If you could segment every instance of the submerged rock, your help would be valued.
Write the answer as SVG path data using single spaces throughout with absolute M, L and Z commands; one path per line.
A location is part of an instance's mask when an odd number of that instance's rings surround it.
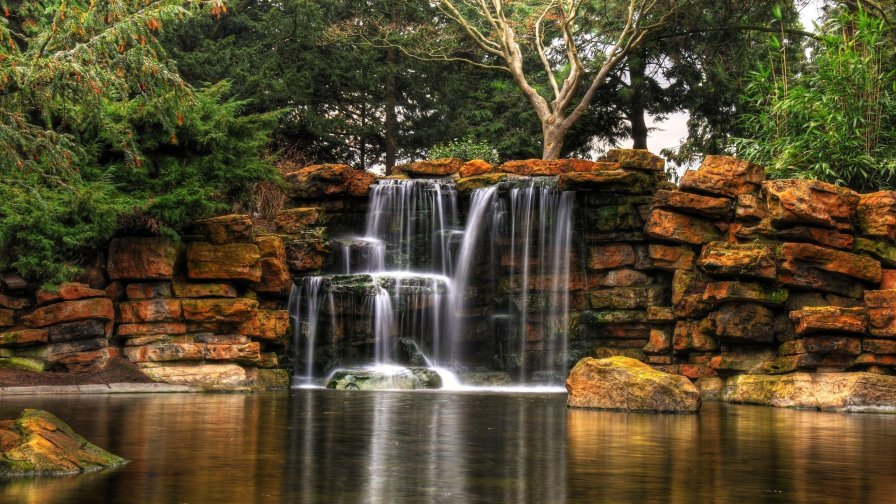
M 489 387 L 502 386 L 509 386 L 513 383 L 509 373 L 498 371 L 471 371 L 458 374 L 461 381 L 464 385 L 475 386 Z
M 740 375 L 728 379 L 721 391 L 721 400 L 727 402 L 766 405 L 770 406 L 813 409 L 829 411 L 896 412 L 896 376 L 890 376 L 864 372 L 850 373 L 796 373 L 781 375 Z
M 698 411 L 701 403 L 700 393 L 687 377 L 661 372 L 635 359 L 617 356 L 604 359 L 584 358 L 575 366 L 566 382 L 568 393 L 568 406 L 576 407 L 646 412 L 671 412 L 692 413 Z
M 127 461 L 92 444 L 76 433 L 66 424 L 50 413 L 35 409 L 25 409 L 17 420 L 0 420 L 0 478 L 18 476 L 75 474 L 124 465 Z
M 404 390 L 427 389 L 437 389 L 442 387 L 442 380 L 437 372 L 429 368 L 411 367 L 380 370 L 376 369 L 347 369 L 336 371 L 326 385 L 328 389 L 347 390 Z

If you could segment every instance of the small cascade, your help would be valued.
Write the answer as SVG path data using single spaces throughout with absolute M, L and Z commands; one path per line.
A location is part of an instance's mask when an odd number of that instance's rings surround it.
M 332 239 L 333 259 L 329 274 L 304 278 L 294 289 L 289 303 L 296 329 L 294 340 L 305 383 L 324 373 L 314 353 L 328 352 L 320 361 L 327 366 L 369 364 L 380 366 L 419 365 L 421 356 L 427 367 L 438 370 L 453 386 L 460 386 L 453 372 L 466 372 L 493 367 L 497 355 L 503 369 L 514 372 L 521 381 L 554 382 L 566 369 L 574 195 L 556 189 L 556 178 L 522 178 L 473 191 L 465 225 L 461 227 L 455 186 L 451 180 L 382 180 L 370 188 L 370 203 L 363 235 Z

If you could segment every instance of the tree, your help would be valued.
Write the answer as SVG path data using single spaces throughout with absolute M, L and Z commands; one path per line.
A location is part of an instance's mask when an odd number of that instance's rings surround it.
M 439 0 L 438 6 L 444 16 L 456 23 L 483 55 L 478 61 L 468 57 L 450 56 L 480 66 L 507 71 L 535 112 L 541 124 L 543 143 L 542 158 L 555 159 L 561 154 L 565 137 L 574 124 L 581 119 L 610 74 L 631 52 L 642 44 L 648 34 L 663 23 L 675 8 L 662 9 L 657 0 L 630 0 L 626 2 L 599 2 L 587 3 L 580 0 L 531 0 L 523 2 L 502 0 L 469 2 L 454 0 Z M 541 63 L 546 82 L 535 83 L 526 65 L 528 53 L 534 54 Z

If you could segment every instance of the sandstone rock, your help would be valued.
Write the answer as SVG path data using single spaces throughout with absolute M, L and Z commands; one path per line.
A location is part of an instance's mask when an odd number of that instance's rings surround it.
M 238 243 L 222 245 L 214 245 L 203 242 L 194 242 L 187 245 L 187 274 L 190 279 L 216 279 L 223 280 L 227 279 L 244 280 L 251 282 L 258 282 L 261 278 L 260 256 L 258 247 L 253 244 Z
M 772 362 L 765 366 L 760 374 L 782 374 L 791 373 L 802 370 L 814 370 L 819 373 L 828 372 L 838 372 L 843 371 L 853 366 L 856 357 L 852 355 L 842 354 L 810 353 L 786 355 L 779 357 Z
M 861 195 L 857 209 L 858 224 L 860 233 L 867 236 L 896 240 L 896 191 L 883 191 L 874 193 Z
M 574 172 L 584 173 L 591 172 L 594 164 L 592 161 L 577 159 L 562 159 L 554 160 L 530 159 L 528 160 L 517 160 L 505 162 L 498 167 L 499 171 L 512 174 L 524 176 L 548 176 L 559 175 Z
M 714 275 L 723 276 L 750 277 L 772 279 L 776 278 L 776 261 L 773 251 L 767 247 L 755 244 L 735 244 L 723 242 L 711 242 L 704 247 L 698 263 L 705 272 Z
M 177 247 L 169 239 L 161 237 L 127 237 L 113 239 L 110 244 L 107 265 L 107 272 L 111 280 L 170 280 L 173 274 L 175 260 L 177 256 Z
M 739 221 L 751 223 L 759 222 L 767 217 L 768 213 L 768 209 L 764 199 L 752 194 L 741 194 L 737 196 L 735 211 L 735 218 Z
M 896 377 L 861 372 L 856 373 L 800 373 L 776 376 L 762 375 L 742 375 L 729 378 L 726 382 L 721 395 L 722 400 L 726 402 L 767 405 L 779 407 L 804 408 L 828 411 L 862 411 L 866 412 L 891 411 L 896 407 Z
M 777 245 L 779 241 L 805 242 L 816 243 L 828 247 L 852 251 L 855 240 L 853 236 L 833 229 L 805 226 L 796 226 L 783 229 L 775 229 L 768 220 L 764 220 L 756 225 L 748 227 L 742 226 L 736 228 L 734 234 L 738 240 L 762 241 Z
M 15 311 L 6 309 L 0 309 L 0 327 L 9 327 L 15 325 Z
M 286 250 L 280 237 L 272 235 L 266 235 L 257 237 L 255 242 L 260 252 L 261 279 L 253 285 L 255 291 L 267 294 L 289 294 L 292 284 L 292 280 L 287 263 Z
M 755 193 L 766 176 L 762 167 L 748 162 L 725 156 L 707 156 L 698 170 L 685 172 L 680 184 L 682 190 L 734 198 L 741 194 Z
M 864 252 L 871 256 L 880 260 L 882 264 L 891 267 L 896 266 L 896 246 L 881 240 L 873 240 L 862 238 L 855 238 L 853 246 L 853 250 L 857 252 Z
M 153 322 L 172 322 L 181 320 L 183 316 L 181 304 L 181 301 L 176 299 L 157 298 L 138 301 L 130 301 L 119 303 L 120 322 L 126 324 Z
M 616 269 L 605 271 L 600 271 L 592 275 L 588 275 L 592 287 L 627 287 L 651 284 L 653 281 L 652 277 L 647 274 L 637 270 L 624 268 L 622 269 Z
M 651 214 L 645 228 L 645 233 L 652 238 L 686 244 L 698 245 L 719 240 L 722 236 L 720 231 L 710 222 L 695 217 L 659 209 L 655 209 Z
M 701 320 L 679 320 L 675 325 L 672 342 L 672 347 L 677 353 L 702 352 L 708 352 L 718 349 L 718 344 L 713 333 L 715 328 L 711 320 L 707 319 Z
M 879 291 L 866 291 L 864 299 L 867 306 L 868 320 L 868 331 L 871 336 L 880 337 L 896 338 L 896 290 L 881 290 Z
M 673 191 L 661 190 L 656 192 L 654 203 L 655 208 L 659 208 L 673 210 L 679 213 L 692 214 L 713 219 L 721 219 L 727 217 L 731 210 L 732 206 L 731 200 L 727 198 L 719 198 L 678 191 Z
M 787 285 L 806 287 L 853 297 L 861 297 L 862 287 L 851 278 L 877 284 L 881 281 L 881 268 L 879 262 L 870 258 L 846 252 L 829 249 L 815 245 L 800 243 L 787 243 L 781 246 L 780 253 L 781 262 L 779 268 L 778 280 Z
M 28 282 L 19 274 L 13 271 L 8 271 L 6 272 L 0 273 L 0 283 L 9 290 L 18 291 L 28 288 Z
M 347 196 L 362 197 L 367 195 L 370 185 L 375 182 L 375 176 L 367 172 L 356 170 L 349 166 L 337 164 L 321 164 L 308 166 L 285 176 L 287 187 L 286 192 L 289 197 L 295 199 L 309 199 Z
M 597 326 L 602 326 L 608 324 L 622 324 L 646 322 L 646 314 L 644 310 L 592 310 L 584 312 L 580 315 L 580 321 L 586 325 Z
M 176 297 L 183 298 L 193 298 L 214 297 L 235 298 L 238 294 L 237 289 L 232 285 L 225 283 L 191 283 L 175 282 L 173 285 L 173 290 Z
M 708 312 L 713 306 L 704 300 L 704 293 L 709 283 L 707 278 L 700 273 L 695 271 L 678 270 L 673 274 L 672 285 L 672 295 L 671 300 L 675 315 L 681 318 L 696 318 Z
M 469 193 L 476 189 L 478 189 L 494 185 L 500 182 L 511 178 L 513 176 L 505 173 L 485 173 L 487 174 L 474 175 L 458 179 L 456 182 L 456 189 L 458 193 Z
M 229 299 L 210 299 L 182 299 L 184 317 L 187 321 L 210 322 L 243 322 L 249 320 L 256 315 L 258 301 L 243 298 Z
M 650 334 L 649 342 L 643 349 L 644 354 L 666 354 L 672 351 L 672 331 L 667 328 L 652 328 Z
M 110 321 L 114 320 L 115 316 L 112 300 L 106 298 L 92 298 L 61 302 L 39 308 L 29 315 L 22 318 L 22 321 L 32 328 L 40 328 L 56 324 L 91 319 L 98 319 Z
M 753 302 L 771 306 L 781 306 L 787 301 L 789 294 L 787 289 L 774 287 L 752 282 L 723 281 L 725 282 L 712 282 L 707 285 L 703 295 L 703 300 L 714 307 L 725 303 L 738 302 Z
M 641 194 L 649 192 L 654 185 L 654 180 L 649 174 L 635 171 L 615 170 L 587 172 L 571 172 L 560 175 L 558 181 L 558 189 L 562 191 L 605 192 L 632 194 Z
M 275 216 L 275 225 L 279 233 L 290 234 L 296 234 L 308 229 L 308 228 L 325 224 L 323 208 L 317 207 L 305 207 L 303 208 L 291 208 L 282 210 Z
M 615 244 L 610 244 L 594 246 L 589 248 L 589 268 L 595 270 L 604 270 L 634 265 L 635 261 L 635 251 L 631 244 L 625 243 L 619 243 Z
M 50 342 L 60 342 L 84 339 L 89 339 L 105 337 L 108 323 L 100 320 L 93 319 L 85 320 L 54 325 L 47 327 L 47 337 Z
M 653 172 L 663 172 L 665 165 L 664 159 L 651 153 L 645 149 L 610 149 L 605 156 L 605 160 L 610 162 L 617 163 L 621 169 L 626 169 L 643 170 Z
M 253 368 L 245 368 L 239 365 L 230 363 L 170 363 L 161 365 L 153 363 L 140 365 L 141 371 L 155 381 L 172 384 L 192 386 L 211 391 L 231 391 L 250 390 L 257 387 L 258 372 Z
M 654 267 L 661 269 L 673 271 L 676 270 L 692 270 L 695 262 L 695 252 L 691 249 L 687 247 L 663 245 L 659 244 L 649 244 L 648 249 L 648 255 Z
M 92 444 L 77 434 L 66 424 L 49 412 L 35 409 L 24 409 L 18 419 L 0 421 L 0 477 L 5 478 L 25 476 L 74 474 L 93 471 L 127 464 L 126 460 L 108 452 Z
M 779 348 L 778 353 L 783 356 L 813 353 L 853 355 L 857 355 L 861 354 L 862 348 L 862 339 L 842 336 L 812 336 L 783 343 Z
M 463 178 L 495 172 L 495 166 L 488 162 L 480 159 L 475 160 L 470 160 L 463 164 L 459 170 L 459 176 Z
M 96 372 L 101 371 L 107 368 L 114 357 L 118 356 L 118 350 L 114 348 L 100 348 L 100 349 L 71 353 L 58 356 L 55 360 L 56 367 L 60 366 L 68 372 L 74 374 Z
M 135 300 L 170 297 L 172 295 L 170 282 L 153 282 L 151 283 L 131 283 L 126 286 L 126 294 L 128 299 Z
M 25 346 L 44 343 L 48 342 L 48 333 L 46 329 L 14 329 L 4 332 L 0 332 L 0 347 L 8 347 Z
M 880 286 L 880 290 L 896 289 L 896 269 L 890 269 L 888 270 L 882 270 L 882 278 Z
M 323 227 L 296 235 L 281 236 L 285 248 L 287 260 L 290 269 L 295 273 L 305 273 L 322 269 L 326 263 L 330 250 L 330 246 Z
M 789 316 L 795 324 L 796 334 L 801 335 L 822 332 L 839 332 L 863 334 L 867 331 L 868 317 L 864 308 L 818 307 L 808 307 L 801 310 L 790 312 Z
M 404 390 L 427 389 L 437 389 L 442 387 L 442 380 L 436 371 L 428 368 L 404 368 L 391 371 L 383 371 L 359 369 L 355 370 L 349 369 L 337 371 L 330 379 L 326 386 L 330 389 L 345 390 Z
M 253 240 L 253 224 L 251 219 L 248 215 L 236 214 L 230 214 L 196 221 L 194 225 L 197 233 L 205 237 L 206 241 L 216 245 L 232 243 L 251 243 Z
M 0 294 L 0 308 L 10 309 L 14 310 L 18 310 L 26 308 L 30 306 L 31 302 L 26 298 L 22 297 L 18 297 L 8 296 L 4 294 Z
M 143 323 L 121 324 L 116 327 L 116 332 L 119 337 L 131 337 L 147 335 L 177 335 L 187 333 L 187 327 L 185 322 L 163 322 L 161 323 Z
M 241 324 L 238 330 L 239 333 L 245 335 L 255 338 L 269 340 L 277 340 L 285 338 L 288 332 L 290 325 L 289 313 L 285 310 L 266 310 L 258 309 L 254 317 Z
M 733 374 L 752 373 L 760 372 L 766 364 L 775 359 L 775 352 L 768 349 L 745 349 L 734 351 L 723 352 L 719 355 L 713 356 L 708 363 L 710 367 L 722 376 L 729 376 Z
M 673 311 L 671 306 L 647 306 L 647 321 L 654 324 L 659 324 L 667 322 L 675 322 L 675 312 Z
M 698 411 L 701 403 L 699 391 L 687 378 L 660 372 L 639 361 L 623 357 L 612 357 L 600 360 L 591 358 L 582 359 L 572 370 L 566 382 L 568 393 L 568 406 L 573 407 L 605 409 L 644 412 L 670 412 L 693 413 Z
M 407 174 L 412 176 L 431 177 L 438 177 L 450 175 L 457 173 L 464 164 L 463 160 L 456 158 L 440 158 L 442 159 L 418 161 L 402 166 L 402 171 Z
M 178 343 L 166 342 L 138 346 L 125 346 L 124 355 L 130 362 L 137 363 L 177 361 L 229 361 L 250 364 L 257 363 L 260 359 L 260 345 L 257 341 L 243 344 L 211 344 L 196 342 Z
M 846 230 L 851 229 L 859 199 L 858 195 L 852 190 L 815 180 L 771 180 L 763 183 L 763 189 L 766 194 L 770 220 L 774 227 L 781 228 L 799 224 Z
M 594 290 L 589 293 L 589 300 L 591 309 L 634 309 L 641 308 L 645 309 L 651 305 L 661 304 L 663 301 L 664 289 L 661 285 L 645 287 L 623 287 Z
M 715 332 L 720 341 L 734 343 L 749 344 L 770 343 L 774 341 L 775 335 L 775 319 L 773 313 L 767 308 L 759 304 L 746 303 L 742 304 L 728 304 L 724 305 L 708 316 L 713 322 L 716 328 Z
M 86 298 L 105 297 L 105 291 L 91 288 L 86 284 L 74 282 L 61 284 L 55 292 L 43 290 L 38 290 L 35 296 L 38 305 L 43 305 L 54 302 L 83 299 Z

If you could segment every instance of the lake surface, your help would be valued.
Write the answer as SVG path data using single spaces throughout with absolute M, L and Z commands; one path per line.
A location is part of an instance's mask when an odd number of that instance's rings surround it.
M 695 416 L 633 414 L 565 409 L 565 394 L 450 392 L 372 392 L 316 390 L 294 390 L 289 393 L 237 394 L 91 395 L 67 397 L 0 397 L 0 418 L 13 418 L 25 406 L 50 410 L 91 441 L 133 462 L 119 469 L 75 477 L 30 479 L 0 483 L 0 503 L 132 502 L 137 503 L 474 503 L 560 503 L 565 502 L 714 503 L 779 502 L 783 503 L 888 502 L 896 501 L 896 415 L 822 413 L 709 403 Z

